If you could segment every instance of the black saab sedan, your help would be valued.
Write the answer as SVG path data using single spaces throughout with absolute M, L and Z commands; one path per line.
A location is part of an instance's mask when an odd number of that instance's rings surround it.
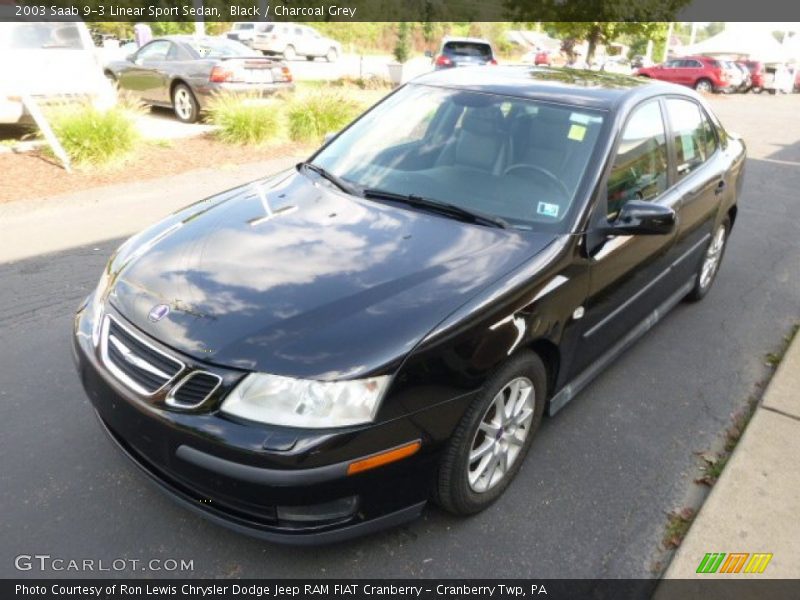
M 736 218 L 745 154 L 743 142 L 725 130 L 703 99 L 688 88 L 586 72 L 500 67 L 493 69 L 457 69 L 428 74 L 397 90 L 339 133 L 297 168 L 195 203 L 128 240 L 112 256 L 97 287 L 74 320 L 75 355 L 81 379 L 104 428 L 128 456 L 173 497 L 215 521 L 270 540 L 305 543 L 336 540 L 397 524 L 418 516 L 429 499 L 462 516 L 485 509 L 503 493 L 521 467 L 545 411 L 552 416 L 680 300 L 701 300 L 711 288 Z
M 219 38 L 184 35 L 175 35 L 154 39 L 121 61 L 112 61 L 104 67 L 105 76 L 120 88 L 148 105 L 171 108 L 178 120 L 188 123 L 196 122 L 215 94 L 221 93 L 260 96 L 294 88 L 292 74 L 285 64 L 258 54 L 243 44 L 236 41 Z

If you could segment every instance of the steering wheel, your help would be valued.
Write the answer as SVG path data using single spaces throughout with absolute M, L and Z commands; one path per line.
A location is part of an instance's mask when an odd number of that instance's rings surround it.
M 556 185 L 564 195 L 565 200 L 569 199 L 570 195 L 565 185 L 558 177 L 548 170 L 538 166 L 524 163 L 519 163 L 511 165 L 505 169 L 503 175 L 509 175 L 512 171 L 525 169 L 535 171 L 543 175 Z

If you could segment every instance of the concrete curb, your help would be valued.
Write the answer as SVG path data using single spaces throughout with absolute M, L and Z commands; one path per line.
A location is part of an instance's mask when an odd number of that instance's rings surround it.
M 300 157 L 289 156 L 222 169 L 201 169 L 163 178 L 105 186 L 36 201 L 22 201 L 0 204 L 0 263 L 13 261 L 130 235 L 176 210 L 193 202 L 234 187 L 291 167 Z
M 699 585 L 685 598 L 707 598 L 708 588 L 701 587 L 700 582 L 715 578 L 733 579 L 800 578 L 800 517 L 800 470 L 796 461 L 800 453 L 800 334 L 790 345 L 751 421 L 728 462 L 719 480 L 713 488 L 666 572 L 664 579 L 695 579 Z M 773 555 L 762 573 L 745 573 L 746 561 L 739 573 L 722 573 L 723 563 L 716 573 L 696 573 L 706 553 L 769 553 Z M 666 598 L 668 594 L 657 591 L 654 598 Z

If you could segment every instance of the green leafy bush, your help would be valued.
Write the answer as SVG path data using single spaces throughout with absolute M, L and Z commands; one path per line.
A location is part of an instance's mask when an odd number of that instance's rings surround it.
M 290 103 L 287 112 L 289 134 L 292 140 L 303 142 L 320 142 L 327 133 L 338 131 L 354 119 L 360 110 L 359 104 L 342 94 L 325 90 L 319 90 L 302 97 L 297 98 Z
M 137 147 L 141 140 L 136 124 L 136 117 L 142 107 L 126 102 L 121 102 L 115 106 L 105 110 L 98 109 L 90 104 L 50 106 L 47 110 L 47 116 L 54 133 L 72 162 L 77 166 L 103 166 L 119 162 L 131 154 Z
M 245 96 L 229 94 L 220 94 L 210 104 L 208 111 L 208 120 L 219 128 L 214 133 L 220 140 L 227 143 L 247 145 L 261 145 L 279 136 L 281 131 L 280 113 L 284 105 L 275 100 L 265 100 L 257 96 Z

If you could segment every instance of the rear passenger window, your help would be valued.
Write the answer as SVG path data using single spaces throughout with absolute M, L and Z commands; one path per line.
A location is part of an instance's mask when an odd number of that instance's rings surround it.
M 634 111 L 626 124 L 608 181 L 608 219 L 613 220 L 627 201 L 632 199 L 649 200 L 654 199 L 666 190 L 668 179 L 668 165 L 665 127 L 658 101 L 650 101 Z
M 676 152 L 678 179 L 681 179 L 701 166 L 713 152 L 716 148 L 716 140 L 710 125 L 697 104 L 688 100 L 671 98 L 666 100 L 667 110 L 674 137 Z

